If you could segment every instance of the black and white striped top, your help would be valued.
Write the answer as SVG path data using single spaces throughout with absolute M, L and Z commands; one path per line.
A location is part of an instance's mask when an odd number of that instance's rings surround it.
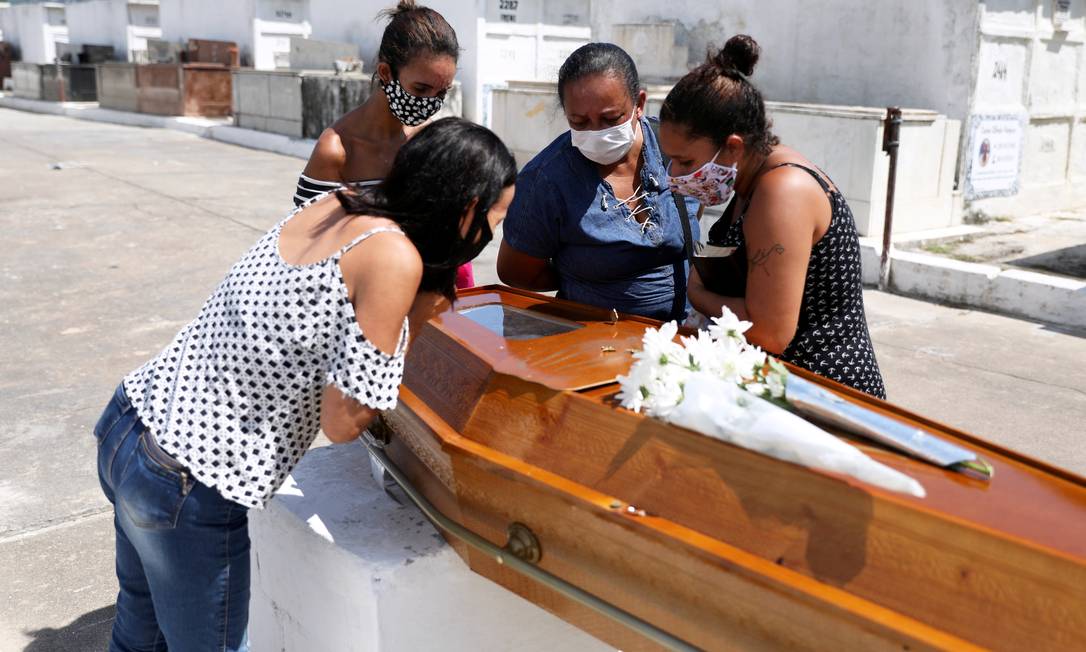
M 327 181 L 315 179 L 302 174 L 299 178 L 293 199 L 295 206 L 301 206 L 306 202 L 316 197 L 339 188 L 345 184 L 335 181 Z M 351 185 L 358 187 L 365 187 L 375 185 L 381 180 L 367 180 L 365 181 L 352 182 Z

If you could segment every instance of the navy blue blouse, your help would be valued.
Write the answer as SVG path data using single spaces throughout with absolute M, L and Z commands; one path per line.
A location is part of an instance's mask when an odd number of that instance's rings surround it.
M 559 297 L 601 307 L 663 320 L 684 320 L 687 312 L 687 263 L 684 253 L 684 237 L 678 211 L 669 188 L 659 145 L 646 117 L 639 120 L 644 138 L 641 184 L 649 217 L 642 225 L 616 197 L 610 185 L 601 178 L 595 165 L 572 146 L 570 132 L 562 134 L 526 165 L 517 178 L 515 197 L 504 223 L 504 238 L 512 248 L 529 256 L 553 260 L 560 280 Z M 698 201 L 684 196 L 694 239 L 698 238 Z

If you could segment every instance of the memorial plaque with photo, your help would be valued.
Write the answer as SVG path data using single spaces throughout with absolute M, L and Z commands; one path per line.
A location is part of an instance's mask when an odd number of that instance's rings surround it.
M 972 121 L 970 138 L 966 156 L 966 199 L 1016 195 L 1019 188 L 1019 177 L 1023 147 L 1024 117 L 1017 114 L 998 115 L 975 115 Z

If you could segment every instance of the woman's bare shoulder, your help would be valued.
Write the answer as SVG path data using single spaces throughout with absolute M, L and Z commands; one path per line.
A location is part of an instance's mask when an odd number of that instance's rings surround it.
M 750 204 L 748 217 L 744 222 L 744 232 L 748 238 L 761 234 L 774 237 L 785 231 L 823 233 L 828 226 L 832 208 L 825 191 L 808 169 L 825 179 L 820 170 L 800 155 L 792 153 L 786 157 L 769 161 L 770 169 L 762 175 Z
M 322 131 L 303 173 L 311 178 L 323 181 L 343 181 L 341 172 L 347 161 L 348 156 L 347 147 L 341 134 L 334 125 Z
M 417 285 L 417 275 L 421 275 L 423 266 L 421 256 L 410 239 L 401 233 L 386 232 L 375 234 L 359 245 L 353 248 L 341 258 L 340 263 L 344 276 L 349 282 L 376 275 L 387 281 L 397 278 L 414 279 Z M 353 221 L 344 230 L 343 238 L 346 244 L 367 232 L 380 229 L 400 230 L 394 221 L 383 218 L 364 217 Z

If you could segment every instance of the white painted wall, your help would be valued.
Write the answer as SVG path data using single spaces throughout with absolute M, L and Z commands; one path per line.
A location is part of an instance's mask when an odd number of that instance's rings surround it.
M 128 46 L 128 59 L 132 61 L 136 60 L 135 52 L 146 52 L 148 38 L 160 39 L 162 35 L 158 0 L 141 0 L 140 2 L 128 2 L 128 23 L 126 27 Z
M 731 0 L 727 2 L 706 2 L 699 0 L 592 0 L 591 21 L 594 40 L 612 41 L 615 24 L 675 22 L 677 44 L 686 47 L 690 66 L 701 62 L 710 43 L 720 47 L 732 34 L 751 34 L 763 46 L 763 56 L 754 78 L 769 99 L 794 102 L 868 106 L 901 105 L 905 107 L 933 110 L 959 120 L 966 116 L 976 46 L 977 0 L 820 0 L 816 3 L 798 3 L 794 0 Z
M 45 18 L 42 33 L 43 51 L 41 57 L 43 63 L 53 62 L 57 56 L 57 45 L 68 43 L 68 30 L 65 5 L 57 3 L 44 3 L 40 6 L 44 9 Z M 24 54 L 23 61 L 27 60 Z
M 127 0 L 87 0 L 83 2 L 71 3 L 66 9 L 69 26 L 69 42 L 76 50 L 86 44 L 99 45 L 112 45 L 116 53 L 123 56 L 127 48 L 125 29 L 127 25 Z
M 122 0 L 83 0 L 69 4 L 66 8 L 69 26 L 69 42 L 77 48 L 85 44 L 102 45 L 113 45 L 117 59 L 131 61 L 133 50 L 146 50 L 146 38 L 160 38 L 162 33 L 159 23 L 159 9 L 157 1 L 141 0 L 136 1 Z
M 255 17 L 255 0 L 160 0 L 160 19 L 163 39 L 170 41 L 183 43 L 192 38 L 232 41 L 238 44 L 240 55 L 243 61 L 251 61 L 253 41 L 253 21 Z
M 463 116 L 468 119 L 482 122 L 481 104 L 482 85 L 478 60 L 480 48 L 481 26 L 484 22 L 482 17 L 485 10 L 486 0 L 437 0 L 432 6 L 443 15 L 456 32 L 461 51 L 457 77 L 461 82 L 463 109 Z
M 311 32 L 308 20 L 308 0 L 161 0 L 160 12 L 163 38 L 172 41 L 184 42 L 191 38 L 230 41 L 237 43 L 242 66 L 251 65 L 259 69 L 276 69 L 276 53 L 289 53 L 289 36 L 309 36 Z
M 477 120 L 489 123 L 490 89 L 503 87 L 509 80 L 556 81 L 558 69 L 572 51 L 592 40 L 590 21 L 590 3 L 584 0 L 519 0 L 511 10 L 512 5 L 501 0 L 486 0 L 484 17 L 477 21 L 477 54 L 474 62 L 477 72 L 475 105 L 473 110 Z
M 1086 205 L 1086 77 L 1086 0 L 1072 0 L 1066 20 L 1054 21 L 1052 0 L 820 0 L 816 8 L 799 6 L 794 0 L 732 0 L 727 3 L 677 0 L 663 4 L 648 0 L 594 0 L 590 5 L 594 40 L 621 42 L 634 52 L 647 77 L 682 74 L 684 66 L 674 65 L 675 50 L 686 51 L 686 66 L 700 63 L 709 44 L 720 45 L 734 33 L 750 33 L 761 43 L 764 52 L 754 79 L 769 100 L 878 107 L 893 105 L 935 111 L 962 122 L 959 188 L 976 144 L 970 142 L 971 124 L 977 116 L 1009 114 L 1021 115 L 1024 123 L 1018 193 L 1011 197 L 980 200 L 977 206 L 994 213 L 1013 214 Z M 672 23 L 673 43 L 656 42 L 668 35 L 658 26 L 630 30 L 622 25 Z
M 87 0 L 70 4 L 67 8 L 69 27 L 69 40 L 73 47 L 77 49 L 86 44 L 99 45 L 112 45 L 117 55 L 123 59 L 128 48 L 127 35 L 127 0 Z
M 14 4 L 3 11 L 4 19 L 0 26 L 6 33 L 5 39 L 15 44 L 19 50 L 23 61 L 34 63 L 52 63 L 56 56 L 56 43 L 68 43 L 68 27 L 66 22 L 64 5 L 57 3 Z
M 485 117 L 488 87 L 503 85 L 510 79 L 527 80 L 553 80 L 559 65 L 572 50 L 589 40 L 589 0 L 517 0 L 515 10 L 503 9 L 501 0 L 424 0 L 424 4 L 440 12 L 454 29 L 461 47 L 458 77 L 462 84 L 465 117 L 482 122 Z M 314 38 L 356 43 L 368 69 L 372 70 L 386 22 L 375 18 L 380 11 L 394 4 L 393 0 L 308 0 Z
M 1055 23 L 1052 0 L 983 0 L 981 8 L 976 81 L 971 100 L 971 113 L 975 116 L 1010 114 L 1023 116 L 1025 127 L 1021 147 L 1020 190 L 1015 196 L 978 200 L 975 205 L 991 213 L 1012 215 L 1045 210 L 1057 210 L 1086 205 L 1086 83 L 1086 0 L 1072 0 L 1068 20 Z M 962 168 L 980 144 L 971 141 L 967 123 Z
M 357 45 L 366 69 L 372 70 L 372 63 L 375 57 L 385 22 L 377 19 L 377 13 L 393 3 L 389 0 L 309 0 L 309 20 L 312 30 L 312 37 L 316 39 L 351 43 Z
M 253 22 L 253 67 L 263 70 L 272 70 L 285 66 L 289 61 L 291 37 L 308 38 L 312 32 L 308 17 L 308 0 L 256 0 L 256 16 Z
M 160 9 L 160 18 L 163 40 L 183 43 L 192 38 L 229 41 L 237 43 L 242 61 L 251 61 L 252 54 L 253 20 L 255 16 L 255 0 L 232 0 L 225 2 L 218 0 L 161 0 Z
M 6 2 L 0 2 L 0 41 L 6 41 L 10 42 L 15 38 L 14 25 L 10 22 L 12 19 L 10 11 L 10 4 Z M 10 33 L 5 38 L 5 29 Z

